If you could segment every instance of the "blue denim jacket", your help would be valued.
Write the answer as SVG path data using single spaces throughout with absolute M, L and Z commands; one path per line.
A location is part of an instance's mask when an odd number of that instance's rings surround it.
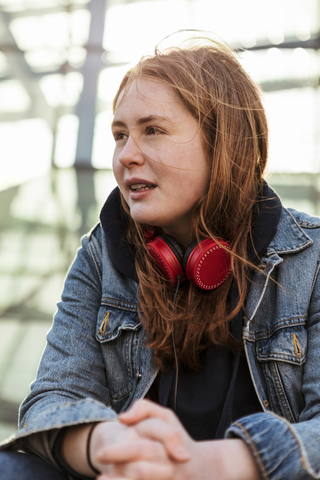
M 226 437 L 241 437 L 249 446 L 259 465 L 264 479 L 303 479 L 320 478 L 320 282 L 318 274 L 320 245 L 320 219 L 292 210 L 283 209 L 276 235 L 262 260 L 264 271 L 255 273 L 246 304 L 243 341 L 251 375 L 264 412 L 236 420 L 226 432 Z M 68 274 L 53 325 L 47 337 L 47 345 L 39 367 L 37 378 L 31 387 L 31 392 L 22 404 L 20 414 L 20 430 L 0 447 L 33 451 L 54 463 L 51 452 L 53 443 L 61 427 L 89 422 L 115 419 L 118 413 L 128 408 L 134 400 L 145 396 L 157 374 L 152 351 L 144 346 L 144 332 L 137 315 L 137 284 L 114 268 L 109 255 L 103 230 L 99 224 L 82 241 L 82 245 Z

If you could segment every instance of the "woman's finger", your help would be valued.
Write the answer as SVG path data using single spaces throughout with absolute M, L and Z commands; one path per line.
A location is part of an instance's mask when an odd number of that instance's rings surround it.
M 98 475 L 100 476 L 96 477 L 96 480 L 129 480 L 122 477 L 119 477 L 111 476 L 103 474 L 104 475 Z
M 104 474 L 98 476 L 96 480 L 172 480 L 174 473 L 174 467 L 170 464 L 163 465 L 155 463 L 142 461 L 140 462 L 132 462 L 134 463 L 116 465 L 114 468 L 112 473 Z
M 115 467 L 115 477 L 117 480 L 121 478 L 128 480 L 172 480 L 174 473 L 174 468 L 172 464 L 168 462 L 163 464 L 142 461 L 140 462 L 135 462 L 127 464 L 123 464 Z
M 167 460 L 167 453 L 164 446 L 160 443 L 146 439 L 142 439 L 134 442 L 126 442 L 119 444 L 110 445 L 97 452 L 97 461 L 102 464 L 130 463 L 140 461 L 148 461 L 159 462 Z
M 191 441 L 187 433 L 180 424 L 173 426 L 163 421 L 156 418 L 149 418 L 135 425 L 135 429 L 139 436 L 148 438 L 149 439 L 162 444 L 170 458 L 179 462 L 185 462 L 190 460 L 190 453 L 186 443 L 187 441 Z
M 135 424 L 144 420 L 148 418 L 157 418 L 161 419 L 166 422 L 172 424 L 179 424 L 179 421 L 174 413 L 169 409 L 163 407 L 155 403 L 148 400 L 137 400 L 130 409 L 125 412 L 121 413 L 118 417 L 119 421 L 127 425 Z

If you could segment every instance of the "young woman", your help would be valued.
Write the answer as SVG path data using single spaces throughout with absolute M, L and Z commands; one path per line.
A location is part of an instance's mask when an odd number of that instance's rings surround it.
M 229 48 L 209 41 L 204 44 L 193 42 L 183 48 L 174 48 L 143 59 L 124 78 L 115 97 L 112 129 L 115 140 L 113 170 L 119 187 L 111 193 L 101 212 L 100 223 L 87 235 L 68 274 L 62 297 L 35 382 L 20 411 L 20 431 L 2 447 L 22 450 L 44 458 L 60 471 L 53 478 L 95 478 L 102 480 L 198 480 L 303 479 L 320 478 L 320 383 L 319 378 L 320 296 L 318 272 L 320 239 L 320 219 L 285 208 L 263 178 L 268 152 L 268 129 L 260 92 Z

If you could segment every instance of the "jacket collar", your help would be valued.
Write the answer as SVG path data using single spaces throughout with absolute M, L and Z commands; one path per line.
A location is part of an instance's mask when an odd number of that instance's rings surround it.
M 275 236 L 266 249 L 265 256 L 269 257 L 272 255 L 288 254 L 297 252 L 310 246 L 314 243 L 309 236 L 304 232 L 294 217 L 286 208 L 282 207 L 282 210 L 276 234 Z
M 111 260 L 116 269 L 126 276 L 137 282 L 138 280 L 135 268 L 135 251 L 134 246 L 129 243 L 126 237 L 126 233 L 129 225 L 129 220 L 128 216 L 122 207 L 119 188 L 117 186 L 111 193 L 105 203 L 100 213 L 100 221 L 105 234 L 108 248 Z

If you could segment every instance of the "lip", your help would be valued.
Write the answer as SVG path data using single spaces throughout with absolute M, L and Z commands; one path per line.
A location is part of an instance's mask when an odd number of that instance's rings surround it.
M 148 180 L 138 177 L 131 177 L 133 178 L 126 179 L 124 183 L 130 190 L 129 195 L 131 200 L 133 201 L 137 201 L 142 200 L 147 197 L 148 197 L 153 194 L 155 188 L 148 189 L 143 191 L 136 191 L 131 189 L 131 186 L 134 185 L 141 184 L 152 185 L 156 187 L 156 184 L 153 183 Z
M 148 180 L 140 178 L 135 177 L 127 179 L 126 179 L 124 183 L 126 183 L 124 184 L 130 188 L 133 185 L 138 184 L 155 185 L 156 185 L 155 183 L 151 182 Z

